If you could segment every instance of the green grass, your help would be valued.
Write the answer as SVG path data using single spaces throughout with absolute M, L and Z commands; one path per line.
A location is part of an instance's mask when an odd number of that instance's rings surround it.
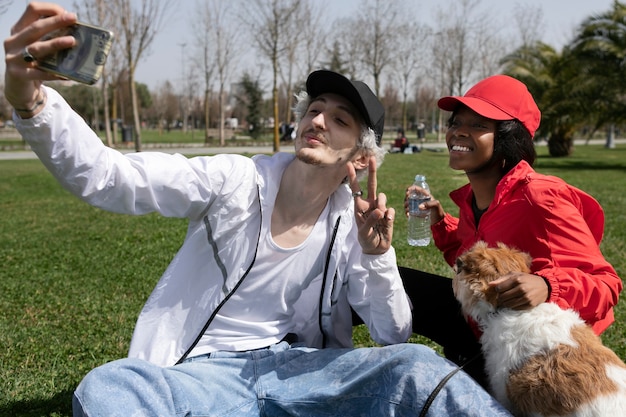
M 55 182 L 38 161 L 1 161 L 0 166 L 0 208 L 3 217 L 0 226 L 0 312 L 0 345 L 2 352 L 0 359 L 0 416 L 71 416 L 71 392 L 89 370 L 108 361 L 125 356 L 137 314 L 157 280 L 182 242 L 186 228 L 185 220 L 164 218 L 154 215 L 136 217 L 111 214 L 93 208 L 71 196 Z M 626 169 L 626 147 L 619 145 L 616 149 L 608 150 L 598 146 L 578 146 L 572 158 L 550 159 L 543 147 L 536 165 L 538 171 L 559 176 L 594 195 L 605 208 L 606 226 L 602 251 L 621 277 L 626 276 L 626 220 L 624 184 Z M 448 192 L 466 182 L 465 176 L 448 168 L 446 152 L 423 152 L 415 155 L 388 155 L 379 173 L 379 190 L 388 195 L 390 205 L 402 212 L 404 190 L 417 172 L 425 174 L 433 192 L 443 203 L 446 210 L 456 214 L 456 209 L 447 197 Z M 401 264 L 449 276 L 450 270 L 435 247 L 411 248 L 405 242 L 406 219 L 401 215 L 397 215 L 394 244 Z M 626 302 L 622 298 L 616 309 L 617 322 L 603 335 L 604 342 L 626 360 Z M 371 345 L 367 332 L 361 326 L 355 333 L 354 341 L 359 345 Z M 427 342 L 417 337 L 414 341 Z

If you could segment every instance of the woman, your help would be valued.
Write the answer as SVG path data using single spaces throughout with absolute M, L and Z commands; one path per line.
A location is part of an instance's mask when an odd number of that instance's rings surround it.
M 431 226 L 435 243 L 451 266 L 459 255 L 481 240 L 493 246 L 501 242 L 529 253 L 533 259 L 531 274 L 517 273 L 508 274 L 493 282 L 499 295 L 499 306 L 525 310 L 544 302 L 553 302 L 564 308 L 573 308 L 600 335 L 614 320 L 613 307 L 617 302 L 623 284 L 614 269 L 604 258 L 599 248 L 604 226 L 604 215 L 601 207 L 595 199 L 558 178 L 537 173 L 532 168 L 536 155 L 532 139 L 540 121 L 540 112 L 525 85 L 516 79 L 501 74 L 482 80 L 461 97 L 444 97 L 437 102 L 441 109 L 452 112 L 446 137 L 450 168 L 466 172 L 469 183 L 449 195 L 459 207 L 459 218 L 445 213 L 440 202 L 434 198 L 423 205 L 431 210 Z M 465 322 L 453 297 L 450 280 L 403 267 L 401 271 L 405 286 L 414 306 L 414 332 L 424 335 L 443 345 L 446 356 L 460 364 L 476 357 L 467 369 L 479 382 L 483 382 L 480 348 L 473 331 Z M 436 322 L 425 322 L 434 310 L 443 314 Z

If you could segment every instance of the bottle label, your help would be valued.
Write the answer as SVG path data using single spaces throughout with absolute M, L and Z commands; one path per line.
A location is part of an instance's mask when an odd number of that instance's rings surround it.
M 420 195 L 420 196 L 413 197 L 409 198 L 408 203 L 408 208 L 409 214 L 418 216 L 427 214 L 430 210 L 420 210 L 419 205 L 430 200 L 429 196 Z

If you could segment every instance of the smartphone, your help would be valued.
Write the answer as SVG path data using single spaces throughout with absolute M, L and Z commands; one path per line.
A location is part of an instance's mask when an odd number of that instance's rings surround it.
M 100 77 L 105 63 L 111 48 L 114 37 L 113 32 L 107 29 L 79 22 L 75 24 L 49 34 L 46 38 L 50 39 L 55 37 L 71 35 L 76 39 L 76 45 L 71 48 L 59 51 L 55 54 L 38 61 L 38 68 L 81 83 L 92 85 L 96 83 Z

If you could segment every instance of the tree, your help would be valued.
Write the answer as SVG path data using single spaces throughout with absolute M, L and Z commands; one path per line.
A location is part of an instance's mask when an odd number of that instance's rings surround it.
M 138 64 L 154 40 L 161 27 L 165 15 L 175 3 L 169 0 L 141 0 L 138 8 L 133 7 L 131 0 L 113 0 L 107 3 L 110 7 L 109 12 L 114 13 L 121 21 L 121 30 L 119 37 L 124 53 L 128 78 L 128 86 L 131 98 L 133 119 L 135 134 L 135 148 L 137 152 L 141 151 L 141 127 L 139 113 L 139 106 L 135 82 L 135 72 Z
M 327 51 L 327 55 L 330 58 L 322 64 L 323 68 L 342 74 L 347 75 L 349 71 L 348 71 L 347 67 L 348 63 L 344 58 L 344 54 L 342 51 L 342 47 L 340 42 L 335 39 L 332 45 Z
M 83 0 L 81 5 L 75 4 L 79 14 L 86 17 L 87 21 L 94 23 L 111 30 L 116 34 L 118 31 L 114 19 L 115 15 L 107 12 L 107 5 L 105 0 Z M 119 48 L 112 47 L 107 63 L 103 69 L 100 82 L 101 92 L 102 98 L 105 135 L 107 145 L 111 147 L 114 142 L 114 137 L 111 128 L 111 117 L 109 97 L 109 73 L 108 69 L 112 67 L 115 68 L 118 54 L 116 52 Z
M 437 70 L 441 73 L 436 77 L 441 78 L 440 83 L 445 89 L 442 95 L 462 95 L 468 87 L 476 81 L 498 72 L 500 59 L 504 54 L 504 42 L 498 34 L 499 29 L 497 20 L 484 18 L 485 14 L 480 8 L 481 0 L 460 0 L 457 7 L 438 10 L 437 21 L 438 30 L 433 33 L 433 54 Z
M 310 41 L 316 39 L 325 39 L 329 31 L 323 23 L 327 19 L 323 3 L 319 1 L 305 1 L 295 11 L 291 21 L 291 26 L 288 30 L 291 35 L 291 39 L 287 44 L 287 58 L 280 67 L 281 71 L 281 78 L 285 87 L 286 103 L 284 107 L 284 122 L 289 123 L 292 119 L 292 111 L 295 88 L 300 86 L 296 84 L 303 84 L 309 73 L 316 69 L 319 56 L 323 52 L 323 48 L 317 47 Z
M 239 103 L 246 107 L 247 111 L 246 121 L 248 125 L 248 132 L 253 139 L 257 139 L 260 135 L 262 131 L 261 113 L 261 109 L 263 101 L 263 93 L 258 80 L 254 80 L 250 74 L 245 72 L 240 83 L 241 89 L 241 93 L 236 97 Z
M 381 77 L 386 67 L 395 61 L 397 55 L 396 46 L 399 41 L 397 27 L 402 25 L 400 3 L 386 0 L 368 0 L 360 9 L 356 23 L 353 27 L 358 35 L 357 42 L 357 48 L 362 58 L 365 71 L 373 78 L 375 94 L 380 97 Z
M 499 67 L 498 62 L 504 53 L 503 43 L 498 35 L 498 20 L 483 18 L 492 11 L 486 13 L 480 9 L 481 4 L 480 0 L 459 0 L 455 7 L 449 7 L 439 10 L 436 17 L 437 31 L 432 33 L 432 48 L 433 64 L 430 73 L 435 85 L 440 89 L 439 95 L 462 95 L 470 84 L 496 72 Z M 443 126 L 443 116 L 439 110 L 438 126 Z M 438 129 L 438 140 L 442 139 L 442 130 Z
M 542 112 L 542 120 L 535 136 L 547 138 L 550 156 L 567 156 L 573 151 L 573 135 L 582 122 L 578 102 L 568 91 L 575 82 L 577 76 L 574 63 L 572 63 L 566 47 L 561 54 L 551 46 L 540 41 L 539 30 L 541 26 L 541 9 L 528 6 L 517 6 L 515 18 L 521 39 L 521 44 L 514 52 L 504 56 L 500 61 L 505 73 L 523 82 L 528 88 Z
M 591 133 L 603 126 L 609 126 L 606 146 L 611 147 L 612 125 L 626 120 L 626 84 L 623 75 L 626 58 L 626 6 L 616 1 L 612 10 L 606 13 L 588 18 L 581 24 L 574 40 L 559 53 L 550 46 L 540 42 L 523 46 L 504 58 L 505 71 L 525 83 L 537 101 L 542 113 L 542 120 L 537 135 L 547 137 L 550 156 L 569 156 L 573 149 L 573 139 L 575 132 L 585 126 L 592 126 Z
M 454 95 L 462 95 L 472 70 L 473 66 L 466 63 L 466 57 L 473 57 L 478 56 L 470 40 L 473 27 L 478 24 L 472 14 L 477 5 L 477 0 L 461 0 L 458 7 L 442 9 L 438 10 L 436 19 L 438 23 L 438 30 L 431 33 L 431 48 L 433 59 L 433 64 L 430 72 L 435 84 L 439 89 L 439 96 Z M 437 141 L 442 140 L 443 112 L 438 109 L 438 118 Z
M 255 37 L 255 42 L 264 56 L 269 59 L 272 70 L 272 93 L 274 128 L 273 151 L 278 152 L 280 147 L 279 128 L 279 107 L 278 82 L 280 66 L 290 48 L 292 37 L 290 21 L 298 14 L 304 0 L 255 0 L 250 2 L 244 20 Z
M 4 86 L 3 82 L 0 82 L 0 121 L 11 118 L 12 109 L 5 97 L 4 92 Z M 0 16 L 4 14 L 13 1 L 11 0 L 0 0 Z
M 585 114 L 590 118 L 595 130 L 603 126 L 609 126 L 605 147 L 614 148 L 614 124 L 626 121 L 626 82 L 624 75 L 626 68 L 626 5 L 615 0 L 611 10 L 604 13 L 587 18 L 581 25 L 572 46 L 572 51 L 579 66 L 580 73 L 584 74 L 579 81 L 584 88 L 581 95 L 584 99 Z
M 239 38 L 239 32 L 229 12 L 233 10 L 232 3 L 227 3 L 216 0 L 197 2 L 196 11 L 197 20 L 195 20 L 197 37 L 197 46 L 202 49 L 203 60 L 201 67 L 204 75 L 205 89 L 204 105 L 205 111 L 205 120 L 207 128 L 205 137 L 208 142 L 208 129 L 209 125 L 208 110 L 210 106 L 210 87 L 212 71 L 216 71 L 218 82 L 219 135 L 220 145 L 225 146 L 224 128 L 225 116 L 225 87 L 231 76 L 234 65 L 239 52 L 238 44 Z
M 284 56 L 278 68 L 280 78 L 285 91 L 285 95 L 284 116 L 275 120 L 275 126 L 279 127 L 283 122 L 288 124 L 291 120 L 291 107 L 293 91 L 293 80 L 297 77 L 295 73 L 297 71 L 296 67 L 297 59 L 300 53 L 313 48 L 305 48 L 301 52 L 299 46 L 305 43 L 305 33 L 299 29 L 309 21 L 312 14 L 309 9 L 308 3 L 304 2 L 301 7 L 296 8 L 290 19 L 288 20 L 286 30 L 288 34 L 286 38 L 290 40 L 285 43 L 284 52 Z M 280 115 L 280 100 L 279 102 L 279 113 Z
M 553 89 L 556 82 L 556 73 L 561 66 L 563 61 L 560 53 L 556 51 L 553 47 L 540 41 L 537 41 L 531 44 L 521 46 L 512 53 L 504 56 L 501 61 L 505 73 L 520 80 L 527 86 L 543 113 L 549 105 L 546 98 L 550 89 Z M 543 135 L 546 136 L 549 132 L 547 126 L 551 124 L 545 121 L 545 114 L 542 114 L 542 122 L 537 132 L 539 136 Z
M 98 128 L 97 123 L 98 117 L 97 113 L 101 102 L 101 98 L 98 92 L 97 88 L 83 84 L 77 83 L 66 84 L 61 82 L 57 83 L 55 81 L 54 86 L 55 88 L 81 117 L 94 129 Z
M 427 76 L 433 80 L 433 84 L 437 90 L 437 96 L 455 95 L 454 89 L 456 72 L 454 59 L 450 59 L 445 51 L 452 50 L 453 41 L 456 38 L 457 28 L 449 28 L 431 34 L 431 41 L 432 63 L 430 69 L 426 70 Z M 436 109 L 437 113 L 437 142 L 441 141 L 443 136 L 442 128 L 443 124 L 443 113 L 440 109 Z
M 162 128 L 165 127 L 168 133 L 178 113 L 179 100 L 170 81 L 166 81 L 160 85 L 155 94 L 153 94 L 153 104 L 152 108 L 154 112 L 154 117 L 159 129 L 159 132 L 162 133 Z
M 515 11 L 514 18 L 521 43 L 519 46 L 526 46 L 533 45 L 542 38 L 541 33 L 541 29 L 546 27 L 545 21 L 543 17 L 543 12 L 542 8 L 529 5 L 516 4 L 514 9 Z
M 361 42 L 360 39 L 361 37 L 360 24 L 354 19 L 347 18 L 337 19 L 334 26 L 332 38 L 337 45 L 333 45 L 333 53 L 341 54 L 337 58 L 336 62 L 330 64 L 339 64 L 341 71 L 338 71 L 350 79 L 356 79 L 360 78 L 359 74 L 363 71 L 362 57 L 360 49 Z
M 325 48 L 317 47 L 316 40 L 328 38 L 330 31 L 325 24 L 328 20 L 324 1 L 305 1 L 296 20 L 295 18 L 296 26 L 292 29 L 300 34 L 297 45 L 297 58 L 296 65 L 298 69 L 298 73 L 297 78 L 302 78 L 303 82 L 308 75 L 319 65 L 319 58 L 324 52 Z
M 402 96 L 402 109 L 401 122 L 403 131 L 407 131 L 407 114 L 408 98 L 413 86 L 418 69 L 428 64 L 424 59 L 426 50 L 424 46 L 429 35 L 427 28 L 413 22 L 404 24 L 396 28 L 398 35 L 398 42 L 396 46 L 397 55 L 395 60 L 392 64 L 392 69 L 395 75 L 395 80 L 398 82 Z
M 567 64 L 569 60 L 566 50 L 563 55 L 559 53 L 552 47 L 542 42 L 536 42 L 531 45 L 524 45 L 502 59 L 505 73 L 518 79 L 526 84 L 542 112 L 542 119 L 536 137 L 547 137 L 550 156 L 566 156 L 571 153 L 573 146 L 573 134 L 582 122 L 576 98 L 569 91 L 576 76 L 573 63 Z

